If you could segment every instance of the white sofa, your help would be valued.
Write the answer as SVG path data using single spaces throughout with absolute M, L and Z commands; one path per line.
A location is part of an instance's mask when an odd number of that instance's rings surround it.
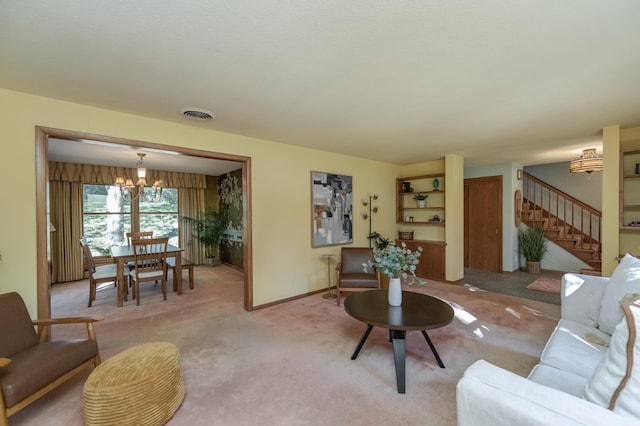
M 467 369 L 457 386 L 457 417 L 459 426 L 502 425 L 640 425 L 640 343 L 636 343 L 635 332 L 640 321 L 640 307 L 623 303 L 626 307 L 621 307 L 620 299 L 634 302 L 640 299 L 640 260 L 627 254 L 622 260 L 610 278 L 566 273 L 562 280 L 561 301 L 561 319 L 545 346 L 538 362 L 526 379 L 483 360 L 477 361 Z M 635 351 L 638 351 L 638 357 L 633 364 Z

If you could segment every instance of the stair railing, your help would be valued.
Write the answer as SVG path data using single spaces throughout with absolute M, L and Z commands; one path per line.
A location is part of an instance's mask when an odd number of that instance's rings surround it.
M 534 217 L 550 219 L 555 218 L 557 227 L 564 228 L 565 236 L 571 235 L 571 238 L 575 238 L 577 233 L 579 242 L 576 242 L 576 247 L 584 249 L 595 249 L 594 258 L 601 259 L 601 231 L 602 213 L 547 183 L 536 178 L 524 171 L 523 176 L 523 203 L 528 201 L 530 209 L 534 211 Z

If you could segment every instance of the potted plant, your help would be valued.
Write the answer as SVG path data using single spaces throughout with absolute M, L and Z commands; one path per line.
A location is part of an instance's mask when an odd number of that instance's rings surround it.
M 519 253 L 525 257 L 527 264 L 527 272 L 537 274 L 541 273 L 540 263 L 547 250 L 547 240 L 545 236 L 545 231 L 541 225 L 535 225 L 530 227 L 524 227 L 519 229 L 518 234 Z
M 413 197 L 418 203 L 418 207 L 420 208 L 424 208 L 426 205 L 426 198 L 429 196 L 425 194 L 417 194 Z
M 408 249 L 406 243 L 402 242 L 400 247 L 389 243 L 384 249 L 374 248 L 374 262 L 363 263 L 363 269 L 366 273 L 369 268 L 374 268 L 390 278 L 389 283 L 388 296 L 389 304 L 393 306 L 400 306 L 402 301 L 402 295 L 400 278 L 404 279 L 409 285 L 416 281 L 423 283 L 415 276 L 416 265 L 419 265 L 419 258 L 423 249 L 419 246 L 416 252 Z M 406 281 L 410 275 L 415 279 L 411 281 Z
M 213 265 L 213 261 L 216 255 L 217 249 L 228 223 L 228 216 L 225 210 L 219 213 L 213 212 L 205 213 L 198 218 L 194 218 L 183 216 L 182 219 L 187 223 L 192 226 L 192 239 L 194 238 L 204 245 L 205 253 L 206 263 Z
M 375 248 L 380 249 L 384 249 L 390 244 L 390 240 L 389 239 L 384 237 L 380 234 L 379 233 L 374 231 L 366 238 L 374 242 Z

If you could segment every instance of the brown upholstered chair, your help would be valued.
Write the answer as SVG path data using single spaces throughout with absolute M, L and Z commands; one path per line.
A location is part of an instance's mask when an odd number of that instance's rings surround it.
M 379 273 L 373 268 L 368 268 L 366 273 L 362 264 L 367 264 L 369 260 L 373 262 L 373 248 L 355 247 L 343 247 L 341 250 L 341 262 L 336 266 L 337 274 L 337 305 L 340 306 L 340 293 L 344 291 L 360 291 L 380 288 L 380 280 Z
M 139 239 L 131 241 L 134 254 L 134 266 L 129 274 L 129 278 L 132 282 L 133 288 L 133 296 L 136 300 L 136 305 L 140 304 L 139 284 L 142 282 L 154 281 L 155 282 L 161 280 L 163 297 L 166 301 L 166 264 L 168 237 L 163 238 Z
M 17 292 L 0 294 L 0 426 L 8 426 L 8 417 L 44 395 L 69 379 L 86 367 L 99 365 L 101 361 L 93 324 L 103 318 L 63 318 L 32 321 L 22 298 Z M 49 326 L 59 324 L 77 324 L 86 323 L 87 331 L 87 338 L 52 341 L 46 341 Z M 40 327 L 37 335 L 33 325 Z
M 96 298 L 96 294 L 97 284 L 108 282 L 114 282 L 117 286 L 117 265 L 113 263 L 96 266 L 90 248 L 88 247 L 86 239 L 84 237 L 79 240 L 83 251 L 85 269 L 88 271 L 90 288 L 88 307 L 91 307 Z M 128 273 L 128 268 L 125 264 L 125 279 L 124 288 L 126 291 L 126 277 Z

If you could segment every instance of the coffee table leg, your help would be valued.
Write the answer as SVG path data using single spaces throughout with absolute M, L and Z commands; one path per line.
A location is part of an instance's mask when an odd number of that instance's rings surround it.
M 405 373 L 406 351 L 406 339 L 405 341 L 406 331 L 402 330 L 392 330 L 392 340 L 396 373 L 397 387 L 398 393 L 405 393 Z
M 360 341 L 358 345 L 351 358 L 351 360 L 355 360 L 360 351 L 369 335 L 373 328 L 373 326 L 368 324 L 368 327 Z
M 435 348 L 435 347 L 430 339 L 427 334 L 426 331 L 422 330 L 422 334 L 423 334 L 428 344 L 438 363 L 441 368 L 445 368 L 445 367 L 438 354 Z

